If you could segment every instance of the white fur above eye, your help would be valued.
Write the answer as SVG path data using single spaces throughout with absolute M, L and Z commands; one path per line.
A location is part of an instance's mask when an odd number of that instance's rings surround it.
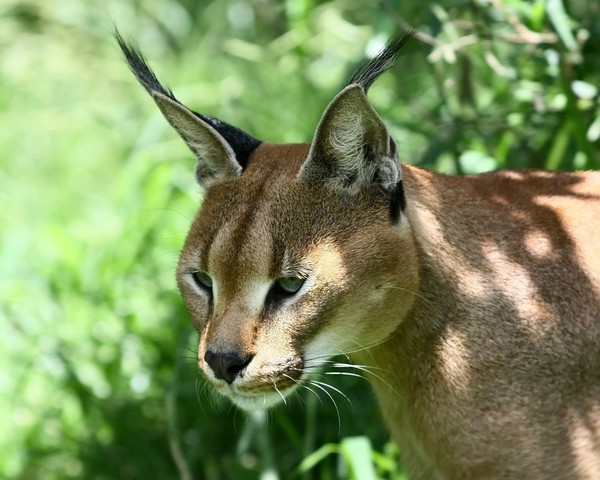
M 258 315 L 263 309 L 268 292 L 272 285 L 271 279 L 263 278 L 261 279 L 256 279 L 248 283 L 249 284 L 245 287 L 247 302 L 247 307 L 251 315 Z

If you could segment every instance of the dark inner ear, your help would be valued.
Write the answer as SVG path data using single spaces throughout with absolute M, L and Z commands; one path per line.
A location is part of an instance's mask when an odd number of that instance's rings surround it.
M 212 117 L 193 111 L 194 114 L 214 128 L 231 147 L 235 155 L 237 161 L 244 171 L 247 165 L 249 157 L 251 154 L 262 142 L 236 127 Z

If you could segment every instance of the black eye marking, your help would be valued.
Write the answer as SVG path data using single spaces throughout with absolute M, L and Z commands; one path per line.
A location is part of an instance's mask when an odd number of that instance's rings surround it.
M 265 303 L 267 310 L 276 308 L 286 299 L 293 297 L 301 289 L 307 278 L 288 276 L 290 277 L 281 277 L 275 280 L 268 293 Z

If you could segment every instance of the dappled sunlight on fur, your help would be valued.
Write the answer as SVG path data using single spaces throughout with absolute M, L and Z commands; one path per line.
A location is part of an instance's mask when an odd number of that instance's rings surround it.
M 160 84 L 139 53 L 119 40 L 134 73 L 196 156 L 198 182 L 207 189 L 205 201 L 188 234 L 178 265 L 177 282 L 199 335 L 198 365 L 212 386 L 244 410 L 256 410 L 287 402 L 300 388 L 333 405 L 341 432 L 340 400 L 353 401 L 327 380 L 334 376 L 366 376 L 373 385 L 383 415 L 411 476 L 418 479 L 588 478 L 600 462 L 600 244 L 596 238 L 600 229 L 600 173 L 499 172 L 461 177 L 444 176 L 399 163 L 397 146 L 365 95 L 369 87 L 395 57 L 410 35 L 389 43 L 329 104 L 322 116 L 310 146 L 265 144 L 222 122 L 191 112 Z

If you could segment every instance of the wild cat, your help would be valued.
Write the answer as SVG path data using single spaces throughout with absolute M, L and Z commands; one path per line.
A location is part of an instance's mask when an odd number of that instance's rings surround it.
M 280 144 L 263 142 L 224 122 L 190 110 L 161 85 L 139 51 L 116 35 L 130 68 L 197 159 L 196 179 L 205 190 L 204 200 L 187 236 L 177 268 L 177 282 L 199 336 L 198 366 L 214 388 L 244 410 L 272 407 L 300 386 L 317 367 L 328 368 L 328 358 L 342 352 L 376 374 L 369 374 L 385 419 L 412 479 L 600 479 L 600 241 L 600 175 L 596 173 L 554 173 L 539 171 L 503 171 L 471 176 L 444 176 L 399 162 L 401 152 L 365 95 L 375 80 L 391 65 L 410 34 L 390 43 L 381 53 L 359 70 L 326 108 L 310 144 Z

